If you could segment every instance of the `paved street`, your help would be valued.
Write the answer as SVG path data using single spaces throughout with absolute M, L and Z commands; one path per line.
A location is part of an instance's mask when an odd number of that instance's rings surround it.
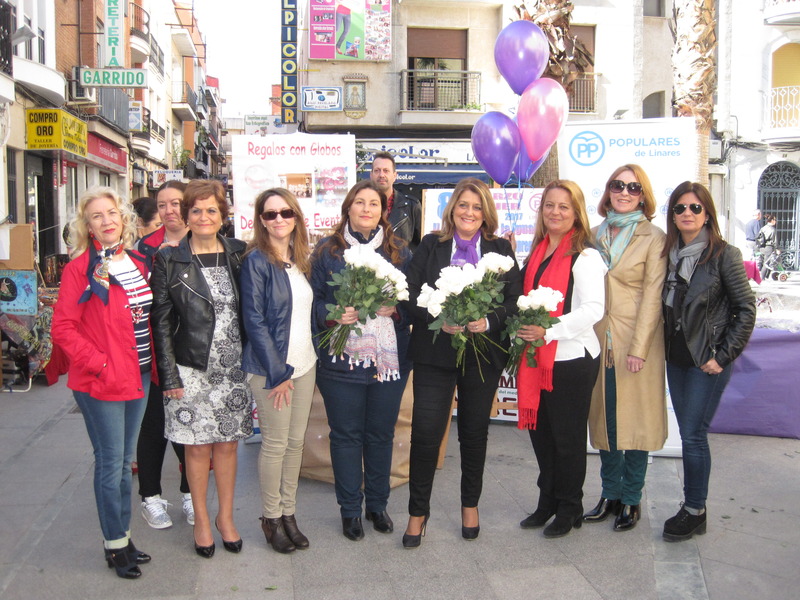
M 63 381 L 49 389 L 37 380 L 30 394 L 0 394 L 0 599 L 7 600 L 37 599 L 144 598 L 400 599 L 415 598 L 535 599 L 539 598 L 600 599 L 795 599 L 800 588 L 800 442 L 796 440 L 724 435 L 712 435 L 713 466 L 707 535 L 688 542 L 669 545 L 660 539 L 663 520 L 676 512 L 681 494 L 680 461 L 657 457 L 649 469 L 642 521 L 632 532 L 613 533 L 610 522 L 585 526 L 562 539 L 545 540 L 539 531 L 524 531 L 516 524 L 534 508 L 537 469 L 527 434 L 506 423 L 491 427 L 484 495 L 481 502 L 481 535 L 475 543 L 460 539 L 457 447 L 453 430 L 444 469 L 437 474 L 429 532 L 418 550 L 404 550 L 401 543 L 408 486 L 394 489 L 389 508 L 398 528 L 392 536 L 379 534 L 368 527 L 365 540 L 355 544 L 342 536 L 332 485 L 301 479 L 297 517 L 312 546 L 309 550 L 282 556 L 267 548 L 257 520 L 260 506 L 256 471 L 257 445 L 241 445 L 236 504 L 237 523 L 245 543 L 241 555 L 228 554 L 220 546 L 214 559 L 204 560 L 193 553 L 191 529 L 182 519 L 179 505 L 170 507 L 175 526 L 157 532 L 146 525 L 135 506 L 132 526 L 135 542 L 155 558 L 138 581 L 121 580 L 105 567 L 92 490 L 92 453 L 83 422 Z M 165 468 L 165 497 L 174 503 L 179 499 L 177 461 L 170 451 Z M 585 503 L 592 506 L 599 495 L 599 457 L 590 454 Z

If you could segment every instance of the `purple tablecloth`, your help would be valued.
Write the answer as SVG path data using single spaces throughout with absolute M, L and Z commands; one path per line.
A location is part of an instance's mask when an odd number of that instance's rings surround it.
M 715 433 L 728 433 L 800 439 L 800 334 L 786 331 L 757 328 L 741 356 L 734 363 L 732 378 L 723 395 L 719 408 L 709 430 Z

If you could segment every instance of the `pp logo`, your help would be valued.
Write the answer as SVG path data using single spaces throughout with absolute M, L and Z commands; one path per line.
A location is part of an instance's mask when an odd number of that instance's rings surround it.
M 590 131 L 584 131 L 574 136 L 569 145 L 569 150 L 571 158 L 578 164 L 584 166 L 590 166 L 596 164 L 603 158 L 605 151 L 605 144 L 603 140 L 597 133 Z

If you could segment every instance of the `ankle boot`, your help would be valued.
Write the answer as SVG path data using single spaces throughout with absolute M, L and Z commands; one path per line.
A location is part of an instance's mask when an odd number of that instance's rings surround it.
M 625 531 L 634 528 L 640 517 L 640 505 L 629 505 L 623 504 L 620 513 L 616 518 L 613 526 L 614 531 Z
M 282 518 L 284 530 L 291 541 L 297 549 L 305 549 L 309 548 L 309 540 L 298 528 L 295 515 L 283 515 Z
M 271 518 L 260 517 L 262 529 L 265 535 L 268 544 L 276 551 L 282 553 L 289 553 L 295 551 L 296 547 L 288 536 L 284 528 L 283 521 L 281 518 Z
M 133 579 L 140 577 L 142 573 L 140 569 L 137 565 L 134 558 L 129 554 L 127 548 L 119 549 L 104 549 L 105 553 L 105 557 L 109 568 L 113 567 L 120 578 Z
M 587 522 L 601 522 L 611 515 L 619 515 L 621 508 L 621 503 L 619 499 L 611 500 L 601 497 L 596 507 L 583 515 L 583 520 Z

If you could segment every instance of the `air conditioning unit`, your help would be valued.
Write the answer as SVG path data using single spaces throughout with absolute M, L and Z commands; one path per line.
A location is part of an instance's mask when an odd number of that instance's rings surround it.
M 70 81 L 70 88 L 69 101 L 74 104 L 97 104 L 97 88 L 91 88 L 80 86 L 80 67 L 72 67 L 72 77 Z

